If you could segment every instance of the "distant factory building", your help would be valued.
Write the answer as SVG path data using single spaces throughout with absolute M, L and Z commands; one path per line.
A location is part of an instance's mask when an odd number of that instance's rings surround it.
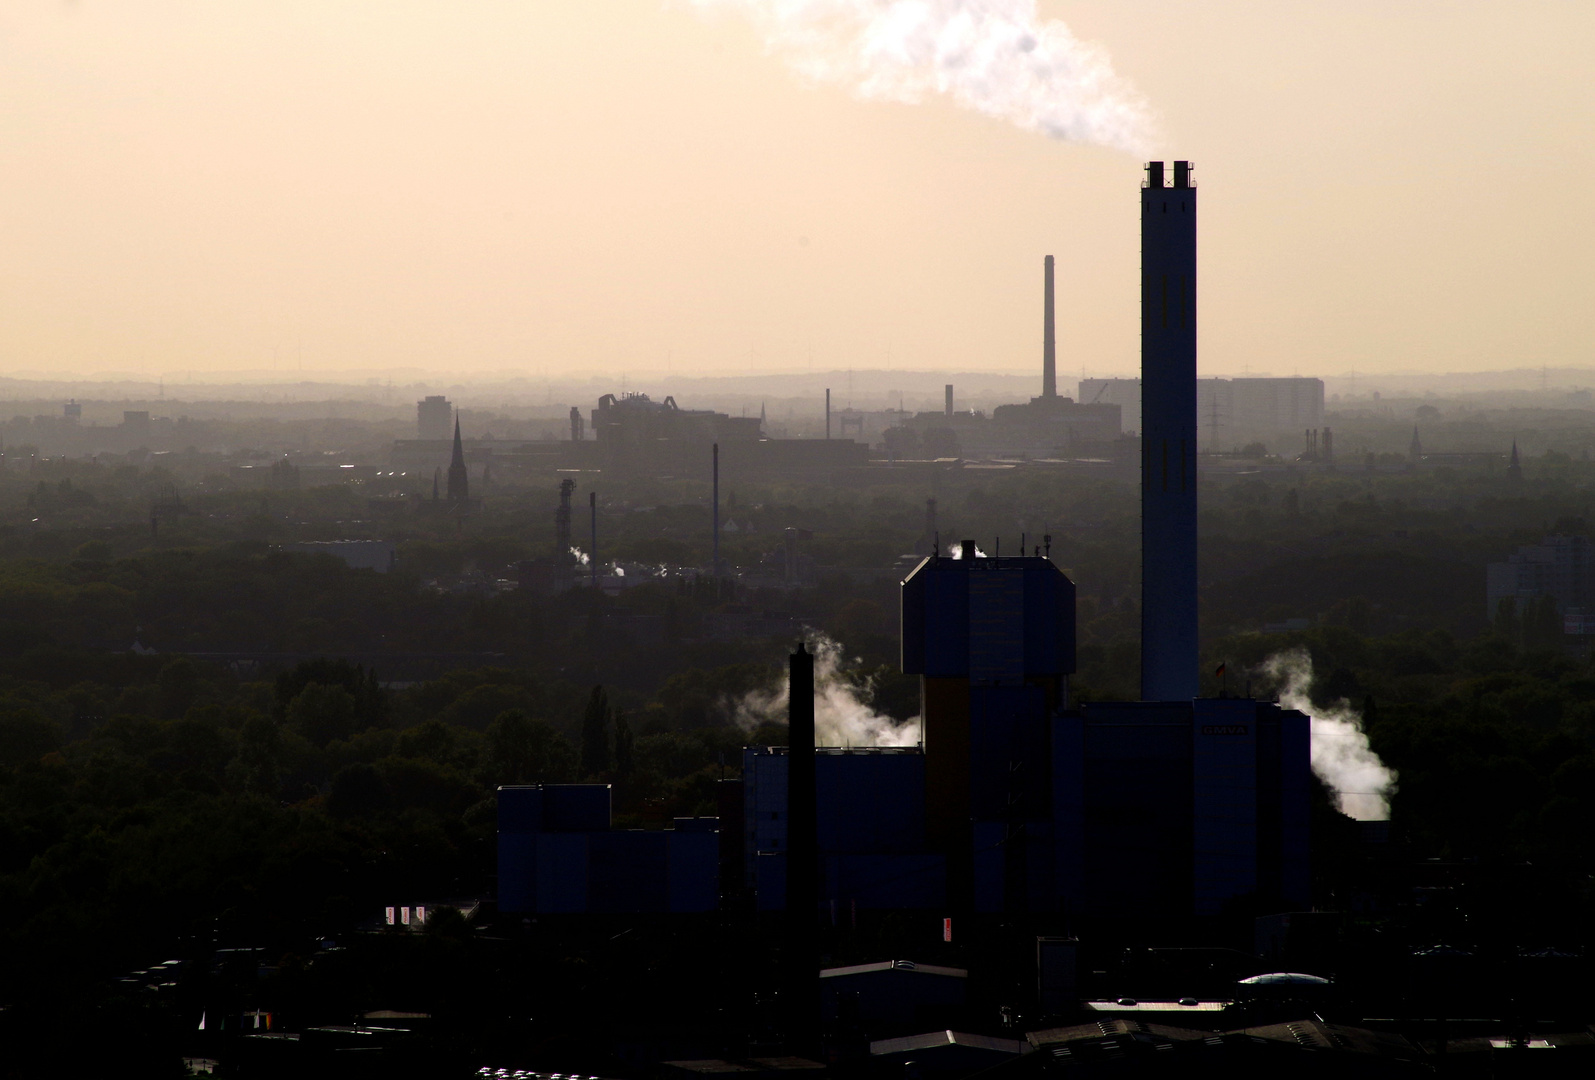
M 1196 410 L 1199 442 L 1203 447 L 1224 448 L 1256 439 L 1276 440 L 1288 434 L 1293 444 L 1307 428 L 1318 428 L 1323 424 L 1325 395 L 1323 380 L 1315 378 L 1262 378 L 1202 379 L 1196 381 Z M 1123 411 L 1123 425 L 1126 432 L 1141 432 L 1141 381 L 1137 379 L 1081 379 L 1077 396 L 1082 403 L 1119 405 Z
M 450 436 L 451 425 L 454 420 L 454 408 L 445 396 L 432 395 L 417 403 L 417 438 L 423 440 L 447 440 Z
M 1120 406 L 1122 430 L 1128 434 L 1139 434 L 1141 427 L 1141 391 L 1140 378 L 1100 378 L 1096 379 L 1082 379 L 1078 386 L 1077 397 L 1082 404 L 1111 404 Z
M 901 417 L 898 426 L 884 433 L 884 446 L 893 456 L 927 458 L 966 456 L 1076 456 L 1106 453 L 1123 430 L 1122 408 L 1117 402 L 1077 401 L 1056 392 L 1056 342 L 1053 256 L 1044 259 L 1043 331 L 1041 393 L 1027 402 L 997 406 L 990 417 L 974 411 L 955 412 L 952 384 L 946 387 L 946 404 L 943 412 L 923 412 L 911 417 Z
M 657 403 L 643 393 L 603 396 L 590 414 L 596 457 L 603 467 L 641 474 L 676 473 L 701 476 L 707 469 L 711 445 L 719 444 L 721 467 L 729 475 L 785 470 L 863 466 L 868 462 L 868 444 L 847 439 L 768 439 L 763 435 L 761 418 L 731 416 L 709 410 L 682 410 L 670 395 Z

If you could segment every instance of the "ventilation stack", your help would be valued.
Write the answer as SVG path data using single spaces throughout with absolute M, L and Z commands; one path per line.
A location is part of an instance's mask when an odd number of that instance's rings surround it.
M 555 560 L 557 565 L 566 566 L 571 556 L 571 545 L 572 511 L 571 500 L 576 481 L 569 478 L 561 479 L 559 504 L 556 514 Z
M 1163 162 L 1148 163 L 1142 195 L 1141 321 L 1142 335 L 1142 614 L 1141 685 L 1143 701 L 1193 700 L 1198 690 L 1197 589 L 1196 200 L 1189 161 L 1173 162 L 1173 187 L 1166 187 Z
M 785 960 L 789 1015 L 789 1034 L 795 1048 L 808 1046 L 817 1028 L 819 964 L 816 929 L 819 902 L 814 679 L 814 657 L 800 640 L 789 659 L 788 838 L 786 877 L 786 912 L 787 926 Z

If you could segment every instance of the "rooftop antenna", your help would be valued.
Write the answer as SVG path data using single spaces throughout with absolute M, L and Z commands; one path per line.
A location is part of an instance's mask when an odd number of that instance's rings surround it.
M 1045 554 L 1047 558 L 1050 558 L 1050 547 L 1052 539 L 1050 533 L 1046 533 L 1043 538 L 1045 546 Z

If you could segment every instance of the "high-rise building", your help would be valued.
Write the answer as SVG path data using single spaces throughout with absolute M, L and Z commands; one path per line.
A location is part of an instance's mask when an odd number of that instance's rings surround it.
M 445 440 L 449 438 L 451 422 L 454 418 L 454 408 L 445 396 L 435 395 L 424 398 L 417 405 L 418 438 L 425 440 Z

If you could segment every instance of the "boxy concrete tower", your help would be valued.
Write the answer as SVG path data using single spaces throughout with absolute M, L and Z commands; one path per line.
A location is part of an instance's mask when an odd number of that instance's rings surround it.
M 968 911 L 992 906 L 987 897 L 1004 895 L 1002 881 L 1021 872 L 1027 845 L 1009 840 L 1049 812 L 1048 733 L 1052 715 L 1066 703 L 1067 677 L 1075 671 L 1075 585 L 1048 558 L 977 558 L 974 540 L 964 540 L 960 559 L 935 555 L 922 561 L 901 585 L 901 669 L 920 678 L 926 790 L 926 833 L 930 849 L 946 856 L 948 900 L 953 911 Z
M 1196 194 L 1188 161 L 1173 162 L 1173 187 L 1166 187 L 1163 162 L 1149 162 L 1141 205 L 1142 235 L 1141 314 L 1142 344 L 1142 604 L 1141 695 L 1145 701 L 1190 701 L 1198 690 L 1197 599 Z

